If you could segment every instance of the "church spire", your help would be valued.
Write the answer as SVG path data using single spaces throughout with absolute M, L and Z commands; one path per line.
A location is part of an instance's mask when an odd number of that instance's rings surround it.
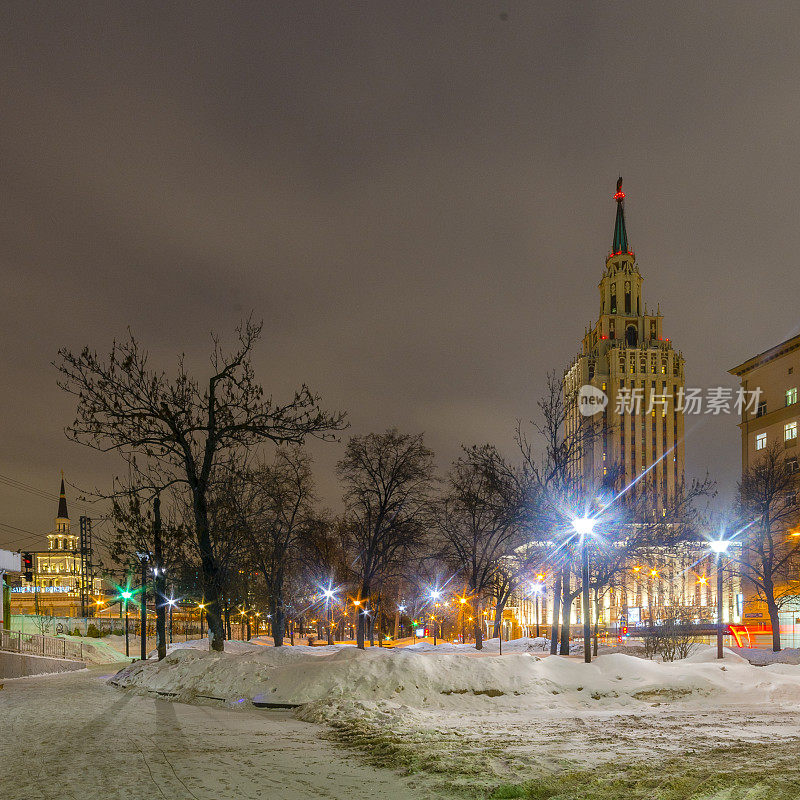
M 617 208 L 614 235 L 612 247 L 612 254 L 629 253 L 629 248 L 625 223 L 624 210 L 624 201 L 625 195 L 622 189 L 622 177 L 620 176 L 617 182 L 617 190 L 614 197 L 617 203 Z
M 69 520 L 68 514 L 63 473 L 62 474 L 58 507 L 57 519 Z

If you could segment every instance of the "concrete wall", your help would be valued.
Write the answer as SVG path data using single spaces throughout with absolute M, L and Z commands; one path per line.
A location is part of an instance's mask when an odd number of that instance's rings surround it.
M 42 674 L 57 673 L 76 670 L 85 668 L 85 663 L 78 661 L 72 661 L 40 656 L 0 651 L 0 679 L 7 678 L 14 678 Z

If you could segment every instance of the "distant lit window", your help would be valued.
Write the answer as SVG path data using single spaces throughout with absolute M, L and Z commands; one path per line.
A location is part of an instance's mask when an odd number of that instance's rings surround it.
M 766 447 L 767 437 L 766 433 L 760 433 L 756 435 L 755 444 L 756 450 L 760 450 Z
M 798 388 L 794 387 L 787 390 L 785 394 L 786 398 L 786 405 L 788 406 L 797 403 L 797 389 Z
M 786 423 L 784 427 L 784 437 L 785 441 L 795 440 L 797 437 L 797 429 L 798 425 L 797 421 L 791 421 L 793 422 Z

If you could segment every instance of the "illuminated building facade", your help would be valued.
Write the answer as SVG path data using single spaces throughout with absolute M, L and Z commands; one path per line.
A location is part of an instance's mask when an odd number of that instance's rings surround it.
M 29 581 L 24 576 L 10 589 L 12 614 L 39 614 L 50 616 L 75 617 L 81 614 L 80 586 L 89 568 L 81 552 L 78 534 L 72 529 L 67 507 L 64 482 L 62 477 L 57 513 L 53 530 L 47 534 L 47 550 L 31 553 L 33 573 Z M 102 589 L 100 578 L 92 578 L 91 583 L 91 592 L 98 595 Z
M 616 215 L 612 245 L 599 286 L 599 315 L 594 327 L 585 331 L 580 352 L 565 373 L 565 392 L 569 402 L 567 434 L 574 435 L 588 424 L 598 427 L 599 433 L 581 454 L 581 470 L 586 489 L 612 483 L 616 489 L 633 484 L 629 497 L 644 493 L 654 513 L 665 514 L 671 498 L 682 491 L 684 482 L 683 405 L 680 401 L 684 396 L 684 357 L 664 335 L 661 308 L 648 308 L 642 294 L 643 279 L 627 236 L 621 177 L 615 195 Z M 586 386 L 592 386 L 608 398 L 607 404 L 593 415 L 581 413 L 579 391 Z
M 740 421 L 742 464 L 743 473 L 757 464 L 768 448 L 778 445 L 783 452 L 789 471 L 800 477 L 800 453 L 798 430 L 800 423 L 800 404 L 797 399 L 800 386 L 800 335 L 796 335 L 732 368 L 729 372 L 740 379 L 742 390 L 756 396 L 758 400 L 754 407 L 742 407 Z M 786 550 L 776 553 L 776 558 L 787 558 L 786 566 L 775 574 L 775 597 L 781 600 L 782 612 L 780 616 L 782 632 L 800 642 L 800 551 L 796 537 L 799 532 L 796 522 L 800 517 L 800 508 L 791 525 L 787 524 L 784 533 Z M 751 582 L 744 580 L 745 614 L 749 623 L 770 622 L 766 605 Z M 800 478 L 796 481 L 800 490 Z
M 599 285 L 599 312 L 596 323 L 584 332 L 580 352 L 564 373 L 565 437 L 582 440 L 576 471 L 581 496 L 591 498 L 605 491 L 617 494 L 616 507 L 629 503 L 644 524 L 670 525 L 670 510 L 684 493 L 684 408 L 690 408 L 685 387 L 684 358 L 665 335 L 660 305 L 653 309 L 645 303 L 642 290 L 643 278 L 627 235 L 622 177 L 618 179 L 615 195 L 616 213 L 611 247 Z M 654 546 L 625 568 L 599 600 L 601 627 L 657 624 L 672 613 L 700 622 L 713 620 L 717 606 L 714 559 L 704 540 L 669 546 Z M 538 604 L 540 625 L 552 623 L 552 575 L 544 577 L 540 599 L 523 587 L 510 608 L 515 632 L 529 635 L 534 628 Z M 723 595 L 723 620 L 737 623 L 742 617 L 742 597 L 737 579 L 726 577 Z M 579 597 L 572 607 L 572 622 L 582 619 Z

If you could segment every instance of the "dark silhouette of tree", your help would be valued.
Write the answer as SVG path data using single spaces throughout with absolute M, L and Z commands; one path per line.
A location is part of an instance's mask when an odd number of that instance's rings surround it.
M 210 376 L 202 381 L 188 373 L 182 356 L 179 361 L 175 378 L 150 367 L 148 355 L 131 333 L 126 341 L 114 343 L 106 359 L 86 347 L 79 354 L 61 348 L 55 365 L 61 374 L 59 386 L 77 398 L 76 419 L 66 430 L 68 438 L 101 451 L 117 451 L 129 462 L 138 457 L 148 460 L 148 468 L 163 484 L 180 483 L 189 489 L 193 515 L 193 531 L 199 553 L 211 648 L 222 651 L 224 634 L 220 600 L 219 566 L 215 557 L 209 523 L 209 494 L 213 481 L 232 466 L 242 451 L 249 451 L 266 441 L 278 443 L 302 443 L 307 436 L 329 438 L 345 426 L 343 413 L 327 413 L 321 409 L 319 398 L 303 385 L 286 404 L 276 404 L 257 382 L 251 360 L 251 352 L 263 326 L 248 320 L 237 329 L 238 345 L 228 353 L 214 336 Z
M 458 573 L 472 597 L 474 609 L 473 619 L 476 649 L 482 649 L 482 603 L 487 596 L 496 596 L 496 617 L 500 615 L 516 583 L 511 563 L 515 556 L 515 549 L 523 543 L 521 537 L 520 512 L 524 497 L 518 475 L 492 445 L 466 448 L 463 455 L 451 466 L 444 494 L 437 506 L 435 520 L 443 542 L 443 555 Z
M 742 551 L 738 561 L 744 577 L 753 585 L 759 598 L 765 602 L 771 622 L 773 638 L 773 649 L 776 653 L 781 649 L 779 613 L 781 607 L 797 599 L 799 591 L 796 585 L 792 586 L 789 579 L 797 575 L 800 564 L 800 537 L 791 536 L 792 530 L 800 520 L 800 508 L 797 504 L 797 477 L 787 461 L 785 449 L 775 441 L 766 448 L 757 460 L 745 471 L 739 484 L 738 497 L 738 510 L 743 526 L 748 526 L 741 535 Z
M 344 529 L 360 604 L 357 628 L 357 647 L 364 649 L 366 622 L 372 611 L 371 604 L 382 583 L 397 573 L 407 555 L 422 541 L 434 474 L 433 453 L 424 445 L 422 435 L 402 434 L 395 428 L 384 433 L 353 437 L 349 440 L 344 457 L 337 463 L 337 472 L 344 485 Z

